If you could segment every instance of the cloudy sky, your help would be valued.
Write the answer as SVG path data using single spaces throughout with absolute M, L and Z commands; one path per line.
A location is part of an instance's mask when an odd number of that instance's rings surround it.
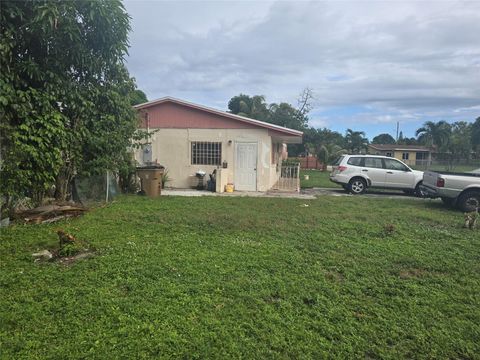
M 365 131 L 370 138 L 382 132 L 394 134 L 397 120 L 405 136 L 414 136 L 415 129 L 427 120 L 472 121 L 480 115 L 480 1 L 393 2 L 341 1 L 324 2 L 250 1 L 222 1 L 212 2 L 190 1 L 153 1 L 131 0 L 124 3 L 132 19 L 131 47 L 128 59 L 128 68 L 150 100 L 165 96 L 172 96 L 224 110 L 230 98 L 240 93 L 265 95 L 268 102 L 289 102 L 295 105 L 299 94 L 306 86 L 314 91 L 314 107 L 310 115 L 310 126 L 326 127 L 343 133 L 348 128 Z

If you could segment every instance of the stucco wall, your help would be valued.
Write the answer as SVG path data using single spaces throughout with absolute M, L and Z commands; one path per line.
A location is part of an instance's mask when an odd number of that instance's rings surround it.
M 257 142 L 257 191 L 267 191 L 277 180 L 276 164 L 271 164 L 271 145 L 272 141 L 267 129 L 196 129 L 189 128 L 185 129 L 161 128 L 152 137 L 152 160 L 156 161 L 166 167 L 171 181 L 167 183 L 167 187 L 188 188 L 196 184 L 195 173 L 200 169 L 210 174 L 218 166 L 208 165 L 191 165 L 191 142 L 196 141 L 222 142 L 222 162 L 227 160 L 228 168 L 222 170 L 222 175 L 226 175 L 229 182 L 234 182 L 234 176 L 235 160 L 234 156 L 235 142 Z M 142 150 L 138 150 L 135 155 L 136 160 L 141 164 Z M 230 139 L 232 143 L 228 144 Z
M 416 161 L 416 151 L 409 151 L 405 150 L 407 151 L 395 151 L 394 153 L 394 157 L 402 161 L 408 165 L 415 165 Z M 409 153 L 409 158 L 408 160 L 404 160 L 403 161 L 402 156 L 404 152 L 407 153 Z

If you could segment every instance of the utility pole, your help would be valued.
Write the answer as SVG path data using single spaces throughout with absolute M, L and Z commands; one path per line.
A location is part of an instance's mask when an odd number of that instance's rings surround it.
M 398 142 L 399 132 L 399 123 L 397 120 L 396 133 L 396 142 Z

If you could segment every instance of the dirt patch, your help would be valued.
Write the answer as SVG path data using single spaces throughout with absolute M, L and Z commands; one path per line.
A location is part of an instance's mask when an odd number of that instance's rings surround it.
M 405 269 L 400 271 L 399 273 L 399 277 L 402 279 L 419 278 L 426 276 L 428 273 L 428 271 L 424 269 L 418 268 L 408 268 L 410 269 Z
M 326 279 L 336 282 L 343 282 L 344 280 L 344 275 L 341 273 L 336 271 L 330 270 L 325 273 L 325 275 Z
M 281 302 L 282 298 L 280 294 L 278 292 L 274 292 L 276 293 L 273 293 L 269 296 L 264 298 L 265 303 L 274 304 Z
M 60 263 L 66 266 L 69 266 L 78 261 L 84 259 L 89 258 L 95 256 L 94 252 L 90 250 L 68 257 L 61 257 L 57 259 L 58 263 Z

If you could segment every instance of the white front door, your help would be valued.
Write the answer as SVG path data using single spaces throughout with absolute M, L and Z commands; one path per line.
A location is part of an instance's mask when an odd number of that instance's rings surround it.
M 256 191 L 257 159 L 257 143 L 249 143 L 237 142 L 235 145 L 235 167 L 234 186 L 236 190 L 245 191 Z

